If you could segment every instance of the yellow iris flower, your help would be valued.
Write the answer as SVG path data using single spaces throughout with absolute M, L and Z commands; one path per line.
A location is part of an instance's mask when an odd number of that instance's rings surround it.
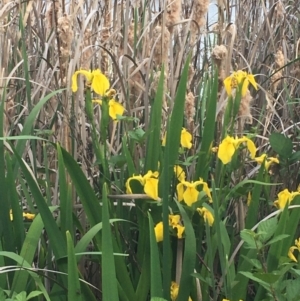
M 125 109 L 122 104 L 121 104 L 113 99 L 111 99 L 108 101 L 109 111 L 109 116 L 114 120 L 116 120 L 118 115 L 122 116 L 125 110 Z M 94 98 L 93 103 L 97 103 L 101 105 L 102 105 L 102 100 L 96 99 L 95 100 Z
M 192 146 L 192 135 L 184 128 L 182 128 L 180 140 L 180 144 L 182 147 L 190 149 Z M 162 141 L 162 146 L 165 146 L 166 144 L 166 139 L 167 133 L 164 134 Z
M 159 222 L 154 228 L 155 235 L 156 237 L 156 241 L 158 242 L 163 241 L 163 222 Z
M 171 299 L 172 301 L 176 301 L 178 296 L 179 290 L 179 286 L 176 282 L 172 281 L 171 284 L 170 293 Z M 189 297 L 188 301 L 192 301 L 193 300 Z
M 23 212 L 23 219 L 29 220 L 33 220 L 35 218 L 35 214 L 34 214 Z M 13 221 L 13 217 L 12 210 L 10 210 L 10 220 Z
M 287 203 L 290 204 L 297 195 L 300 195 L 300 193 L 298 192 L 289 192 L 288 189 L 285 189 L 279 193 L 278 194 L 278 200 L 275 201 L 274 204 L 278 209 L 284 209 Z
M 189 149 L 192 147 L 192 136 L 184 127 L 181 132 L 181 136 L 180 141 L 181 146 Z
M 278 158 L 271 157 L 267 157 L 267 155 L 265 154 L 260 155 L 262 156 L 256 157 L 254 159 L 257 163 L 261 165 L 261 163 L 262 165 L 264 161 L 265 162 L 264 166 L 265 166 L 266 171 L 268 171 L 271 165 L 272 164 L 274 163 L 279 164 L 279 162 Z
M 288 256 L 292 261 L 297 262 L 298 262 L 296 258 L 293 253 L 294 253 L 294 250 L 298 250 L 299 253 L 300 250 L 300 238 L 295 240 L 295 245 L 290 247 L 288 252 Z
M 203 181 L 204 180 L 200 178 L 200 180 L 193 182 L 189 182 L 184 180 L 177 184 L 177 193 L 178 201 L 180 201 L 184 200 L 187 205 L 190 206 L 198 200 L 199 191 L 197 190 L 197 186 L 201 185 L 203 186 L 203 190 L 209 198 L 209 201 L 212 202 L 212 198 L 210 190 L 207 183 Z
M 170 213 L 169 218 L 169 225 L 171 226 L 175 226 L 179 224 L 180 223 L 180 219 L 181 219 L 180 215 L 171 215 Z
M 174 172 L 179 182 L 184 181 L 186 176 L 185 177 L 185 172 L 183 170 L 179 165 L 175 165 L 174 168 Z
M 212 226 L 214 222 L 214 217 L 212 213 L 207 209 L 204 207 L 200 208 L 197 208 L 197 212 L 202 216 L 203 216 L 204 220 L 204 222 L 207 222 L 209 226 Z
M 236 150 L 242 143 L 246 143 L 246 145 L 250 153 L 251 158 L 254 159 L 256 151 L 257 150 L 255 145 L 252 140 L 244 136 L 241 138 L 235 138 L 228 136 L 227 137 L 223 139 L 223 140 L 219 146 L 218 153 L 218 157 L 222 162 L 224 165 L 229 163 L 232 159 L 232 157 L 234 154 Z
M 185 229 L 185 227 L 181 225 L 180 220 L 181 219 L 180 215 L 169 215 L 169 226 L 173 227 L 172 228 L 177 230 L 177 237 L 180 239 L 184 238 L 183 237 L 183 233 Z M 156 239 L 157 242 L 163 241 L 163 222 L 159 222 L 154 228 Z
M 77 77 L 80 73 L 81 74 L 85 76 L 87 80 L 87 85 L 92 87 L 92 88 L 95 92 L 101 96 L 105 95 L 105 93 L 109 88 L 110 86 L 108 78 L 99 70 L 101 69 L 95 69 L 97 70 L 90 71 L 84 70 L 80 70 L 75 72 L 72 77 L 72 91 L 75 92 L 78 90 L 77 81 Z
M 144 190 L 145 194 L 149 196 L 152 199 L 156 200 L 160 200 L 159 196 L 158 195 L 158 179 L 159 173 L 157 172 L 148 171 L 146 175 L 142 176 L 141 175 L 135 176 L 130 177 L 126 182 L 126 193 L 128 194 L 132 194 L 132 189 L 131 191 L 130 183 L 132 180 L 136 180 L 140 182 L 143 187 L 144 185 Z
M 242 97 L 246 95 L 248 88 L 249 84 L 253 84 L 252 85 L 256 90 L 258 89 L 257 84 L 253 75 L 252 74 L 248 74 L 244 71 L 239 70 L 235 72 L 228 77 L 224 79 L 224 86 L 228 96 L 232 96 L 232 90 L 236 88 L 239 84 L 243 82 L 242 89 Z
M 288 256 L 292 261 L 297 262 L 298 262 L 296 258 L 293 253 L 295 251 L 293 250 L 299 249 L 295 246 L 291 246 L 293 247 L 290 247 L 288 252 Z
M 169 227 L 170 225 L 173 229 L 177 229 L 177 237 L 180 239 L 184 238 L 183 237 L 183 233 L 185 229 L 185 227 L 181 225 L 181 221 L 180 223 L 181 218 L 180 215 L 174 215 L 170 214 L 169 217 Z

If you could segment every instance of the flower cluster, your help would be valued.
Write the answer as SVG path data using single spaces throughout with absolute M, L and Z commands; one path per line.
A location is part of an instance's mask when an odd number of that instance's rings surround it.
M 72 79 L 72 91 L 75 92 L 78 90 L 77 77 L 81 74 L 85 76 L 87 81 L 86 85 L 91 87 L 93 91 L 102 97 L 104 97 L 108 100 L 109 112 L 109 116 L 114 120 L 116 120 L 118 115 L 122 116 L 125 110 L 125 108 L 113 98 L 117 92 L 113 89 L 109 90 L 110 84 L 108 78 L 98 69 L 92 71 L 82 70 L 77 71 L 73 74 Z M 103 100 L 95 99 L 94 98 L 93 103 L 97 103 L 101 105 Z
M 75 72 L 72 77 L 72 91 L 75 92 L 78 90 L 77 81 L 77 77 L 80 73 L 86 77 L 87 81 L 86 85 L 91 87 L 95 92 L 101 96 L 103 96 L 110 86 L 108 78 L 98 69 L 91 71 L 84 70 L 80 70 Z
M 199 192 L 197 189 L 198 186 L 202 186 L 202 190 L 205 192 L 208 197 L 210 202 L 212 202 L 212 198 L 210 190 L 207 183 L 203 181 L 204 180 L 200 178 L 199 180 L 194 182 L 190 182 L 183 180 L 179 183 L 177 185 L 177 193 L 178 201 L 183 201 L 189 206 L 190 206 L 198 200 Z
M 185 173 L 181 167 L 177 165 L 175 166 L 174 167 L 174 172 L 179 183 L 178 183 L 176 188 L 177 190 L 177 197 L 179 202 L 183 201 L 189 206 L 190 206 L 198 200 L 199 192 L 197 189 L 198 186 L 202 186 L 202 190 L 205 192 L 208 197 L 210 202 L 212 202 L 212 198 L 210 190 L 207 183 L 203 181 L 204 180 L 200 178 L 198 181 L 193 182 L 189 182 L 185 180 Z
M 242 97 L 246 95 L 248 88 L 249 84 L 253 84 L 252 85 L 256 90 L 258 89 L 257 84 L 253 75 L 252 74 L 248 74 L 244 71 L 238 70 L 224 80 L 224 86 L 228 96 L 232 96 L 232 91 L 237 88 L 239 84 L 242 84 L 242 89 L 241 93 Z
M 223 139 L 223 140 L 219 146 L 218 151 L 218 157 L 222 162 L 224 165 L 230 163 L 235 152 L 242 143 L 246 143 L 246 145 L 250 153 L 251 158 L 253 159 L 255 158 L 256 150 L 257 150 L 255 145 L 252 140 L 244 136 L 241 138 L 235 138 L 228 136 L 227 137 Z
M 189 182 L 185 180 L 186 178 L 185 173 L 179 165 L 174 165 L 174 172 L 179 183 L 177 185 L 177 195 L 178 201 L 183 201 L 189 206 L 191 206 L 198 200 L 199 192 L 197 189 L 198 186 L 202 186 L 202 190 L 204 191 L 208 198 L 210 203 L 212 202 L 212 198 L 210 190 L 207 183 L 202 180 L 201 178 L 197 181 L 193 182 Z M 211 227 L 214 222 L 214 216 L 207 208 L 203 207 L 196 209 L 199 214 L 203 217 L 205 222 L 207 222 Z
M 297 262 L 298 262 L 296 258 L 293 253 L 295 250 L 299 250 L 297 251 L 300 252 L 300 238 L 299 238 L 295 240 L 295 245 L 290 247 L 288 252 L 288 256 L 292 261 Z
M 177 236 L 179 239 L 183 238 L 183 233 L 185 229 L 185 227 L 181 225 L 181 221 L 180 223 L 181 218 L 180 215 L 169 215 L 169 226 L 172 227 L 173 231 L 175 229 L 177 232 Z M 162 221 L 157 224 L 156 225 L 154 228 L 156 239 L 157 242 L 163 241 L 163 223 Z

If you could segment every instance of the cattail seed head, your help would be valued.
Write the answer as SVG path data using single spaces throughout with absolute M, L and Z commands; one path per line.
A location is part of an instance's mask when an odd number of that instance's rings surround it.
M 187 126 L 190 132 L 193 132 L 193 128 L 195 112 L 196 112 L 195 105 L 195 98 L 193 93 L 191 92 L 190 92 L 186 95 L 185 104 L 185 109 L 184 113 L 186 118 Z
M 166 27 L 164 29 L 160 26 L 156 26 L 153 31 L 153 39 L 156 43 L 155 46 L 153 59 L 155 63 L 155 65 L 161 65 L 163 62 L 166 65 L 168 57 L 168 51 L 170 39 L 170 34 Z
M 169 0 L 167 1 L 166 12 L 166 25 L 171 31 L 172 27 L 180 21 L 181 11 L 181 0 Z
M 281 68 L 283 67 L 285 63 L 285 59 L 283 53 L 281 49 L 278 49 L 275 55 L 275 62 L 276 68 L 272 70 L 272 73 L 274 73 L 277 69 L 278 71 L 271 77 L 271 87 L 272 93 L 275 93 L 277 90 L 279 84 L 280 84 L 282 76 L 283 76 L 282 69 Z M 282 70 L 278 70 L 279 69 L 281 69 Z
M 206 14 L 208 10 L 209 2 L 209 0 L 195 0 L 193 4 L 193 9 L 191 18 L 193 21 L 190 28 L 191 32 L 191 44 L 193 44 L 199 32 L 199 29 L 205 25 L 206 21 Z

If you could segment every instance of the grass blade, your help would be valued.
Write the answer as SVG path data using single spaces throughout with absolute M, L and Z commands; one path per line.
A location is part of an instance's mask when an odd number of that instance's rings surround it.
M 68 300 L 81 301 L 82 299 L 81 291 L 80 287 L 79 276 L 78 272 L 76 259 L 74 250 L 73 241 L 71 235 L 69 231 L 66 232 L 67 243 L 68 263 Z
M 151 216 L 148 212 L 149 223 L 150 237 L 150 250 L 151 260 L 150 264 L 151 278 L 151 298 L 156 297 L 163 297 L 162 288 L 162 282 L 160 265 L 159 252 L 154 231 L 154 224 Z
M 32 265 L 36 252 L 42 231 L 43 231 L 44 225 L 42 218 L 39 213 L 34 219 L 27 233 L 21 250 L 20 255 L 25 261 Z M 28 277 L 28 273 L 24 271 L 20 271 L 15 273 L 12 286 L 16 292 L 20 292 L 25 290 L 26 288 Z M 49 208 L 51 212 L 55 211 L 58 207 L 54 206 Z
M 69 195 L 68 190 L 68 185 L 66 179 L 66 174 L 61 149 L 59 145 L 57 145 L 58 161 L 59 182 L 60 192 L 60 213 L 61 229 L 62 233 L 66 233 L 68 230 L 71 234 L 73 233 L 72 212 L 72 201 Z
M 193 277 L 191 276 L 194 270 L 196 254 L 196 240 L 195 235 L 192 224 L 187 214 L 180 203 L 176 202 L 184 222 L 185 230 L 185 244 L 183 260 L 182 271 L 179 287 L 179 291 L 177 299 L 179 301 L 184 301 L 188 300 L 190 293 L 193 281 Z
M 151 108 L 151 112 L 150 123 L 148 131 L 149 133 L 147 141 L 146 153 L 145 164 L 145 173 L 149 170 L 156 171 L 158 168 L 159 154 L 161 148 L 157 146 L 160 145 L 161 119 L 162 105 L 164 94 L 164 67 L 162 67 L 159 80 L 157 91 L 153 104 Z
M 218 88 L 218 73 L 215 69 L 215 73 L 212 84 L 210 83 L 211 86 L 209 90 L 206 114 L 205 113 L 206 118 L 204 123 L 203 136 L 202 140 L 199 154 L 198 159 L 198 163 L 196 167 L 196 171 L 194 179 L 196 180 L 200 177 L 206 181 L 210 165 L 210 161 L 211 153 L 210 149 L 214 140 L 215 133 L 216 117 L 217 100 Z
M 170 260 L 171 256 L 171 251 L 169 239 L 169 189 L 171 182 L 171 178 L 173 174 L 173 168 L 178 156 L 178 150 L 180 142 L 180 138 L 183 122 L 183 118 L 186 90 L 186 86 L 188 75 L 189 64 L 190 58 L 188 58 L 186 62 L 182 73 L 180 79 L 177 92 L 175 98 L 175 100 L 171 118 L 168 124 L 166 143 L 164 154 L 163 163 L 164 168 L 163 169 L 160 181 L 160 189 L 162 192 L 163 206 L 163 238 L 164 236 L 163 245 L 163 284 L 164 298 L 169 299 L 170 295 L 171 273 L 171 264 Z
M 102 200 L 103 204 L 102 218 L 103 222 L 102 241 L 102 288 L 103 294 L 102 296 L 103 300 L 111 301 L 115 301 L 119 300 L 118 293 L 118 287 L 116 275 L 115 264 L 113 252 L 113 247 L 112 238 L 111 227 L 109 219 L 109 208 L 107 194 L 107 186 L 108 185 L 104 184 L 103 189 L 103 196 Z
M 37 205 L 40 214 L 42 218 L 48 235 L 52 243 L 52 248 L 55 255 L 56 259 L 58 259 L 66 255 L 66 249 L 65 240 L 62 235 L 50 210 L 46 203 L 44 198 L 35 180 L 32 175 L 32 173 L 29 168 L 24 162 L 15 149 L 12 146 L 14 153 L 23 173 L 27 183 L 29 186 L 33 197 Z

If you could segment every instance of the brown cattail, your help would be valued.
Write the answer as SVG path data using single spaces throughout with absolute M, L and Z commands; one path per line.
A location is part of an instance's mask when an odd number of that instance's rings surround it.
M 225 45 L 217 45 L 213 48 L 212 53 L 212 58 L 217 65 L 219 69 L 220 68 L 224 65 L 224 60 L 226 59 L 227 53 L 227 49 Z
M 57 18 L 61 16 L 61 6 L 59 1 L 51 1 L 50 5 L 49 5 L 45 15 L 46 19 L 47 26 L 48 30 L 51 30 L 54 26 L 55 28 L 55 15 L 56 13 Z
M 71 21 L 69 17 L 65 13 L 62 17 L 58 18 L 58 25 L 57 23 L 58 28 L 57 28 L 60 41 L 61 52 L 62 51 L 64 51 L 64 55 L 68 53 L 68 55 L 62 56 L 62 52 L 61 55 L 64 59 L 66 57 L 64 56 L 69 56 L 71 53 L 71 45 L 73 38 L 73 33 Z
M 189 67 L 188 74 L 188 78 L 187 85 L 191 90 L 191 84 L 195 74 L 195 70 L 192 64 L 190 64 Z
M 245 124 L 252 124 L 253 122 L 253 118 L 251 114 L 251 103 L 253 98 L 252 97 L 249 90 L 248 89 L 246 93 L 242 98 L 240 104 L 238 115 L 241 126 L 241 129 L 243 129 Z
M 169 0 L 167 1 L 166 12 L 166 25 L 170 31 L 172 31 L 172 27 L 180 21 L 181 11 L 181 0 Z
M 167 85 L 168 79 L 167 74 L 168 73 L 164 72 L 163 95 L 162 116 L 162 132 L 165 132 L 167 121 L 167 120 L 168 114 L 167 116 L 168 108 L 168 104 L 166 99 Z M 161 75 L 161 71 L 156 71 L 153 76 L 153 80 L 150 86 L 150 94 L 152 98 L 154 98 L 157 92 L 159 80 Z
M 160 66 L 163 62 L 165 65 L 165 71 L 167 68 L 168 50 L 169 48 L 170 34 L 167 28 L 163 28 L 160 26 L 156 26 L 153 31 L 153 41 L 155 41 L 155 46 L 154 51 L 153 60 L 156 66 L 158 65 Z
M 278 1 L 275 7 L 275 17 L 277 22 L 278 22 L 284 19 L 285 9 L 281 1 Z
M 190 29 L 191 31 L 191 44 L 193 44 L 194 43 L 197 36 L 201 27 L 205 25 L 206 21 L 206 14 L 208 10 L 209 2 L 209 0 L 197 0 L 193 2 L 195 3 L 194 4 L 191 18 L 192 20 Z
M 219 72 L 219 83 L 222 84 L 222 83 L 225 78 L 225 66 L 227 55 L 227 49 L 225 45 L 218 45 L 214 47 L 212 51 L 212 58 L 216 65 L 217 65 Z
M 65 14 L 62 17 L 58 18 L 57 23 L 57 30 L 59 41 L 59 47 L 60 45 L 59 51 L 61 67 L 61 80 L 62 80 L 61 84 L 63 87 L 66 83 L 66 75 L 65 77 L 68 62 L 71 54 L 71 49 L 74 33 L 72 29 L 72 24 L 69 16 Z
M 135 46 L 134 45 L 134 33 L 135 35 L 134 27 L 135 25 L 133 19 L 128 28 L 128 38 L 127 42 L 130 46 L 131 47 Z
M 186 118 L 187 127 L 190 132 L 193 133 L 194 127 L 194 118 L 196 110 L 195 107 L 195 98 L 193 93 L 191 92 L 190 92 L 186 95 L 185 104 L 185 109 L 184 113 Z
M 13 97 L 8 97 L 7 101 L 5 103 L 5 122 L 4 126 L 6 134 L 7 134 L 10 126 L 12 122 L 12 120 L 15 115 L 15 108 L 14 101 Z
M 275 93 L 277 90 L 279 84 L 280 84 L 282 76 L 282 69 L 280 70 L 277 69 L 279 69 L 283 67 L 285 63 L 284 55 L 283 54 L 281 49 L 278 49 L 276 54 L 275 55 L 275 62 L 276 68 L 273 69 L 272 74 L 274 71 L 279 70 L 272 76 L 271 79 L 272 88 L 271 86 L 272 93 Z
M 91 31 L 90 29 L 86 29 L 84 33 L 83 41 L 81 43 L 81 54 L 80 65 L 81 69 L 84 69 L 89 70 L 90 68 L 90 64 L 93 53 L 92 47 L 90 47 L 92 43 L 91 40 Z
M 108 76 L 107 72 L 109 64 L 109 61 L 107 52 L 101 48 L 101 70 Z M 101 31 L 100 41 L 102 46 L 106 48 L 108 48 L 108 45 L 107 45 L 110 35 L 110 31 L 108 27 L 104 27 Z

